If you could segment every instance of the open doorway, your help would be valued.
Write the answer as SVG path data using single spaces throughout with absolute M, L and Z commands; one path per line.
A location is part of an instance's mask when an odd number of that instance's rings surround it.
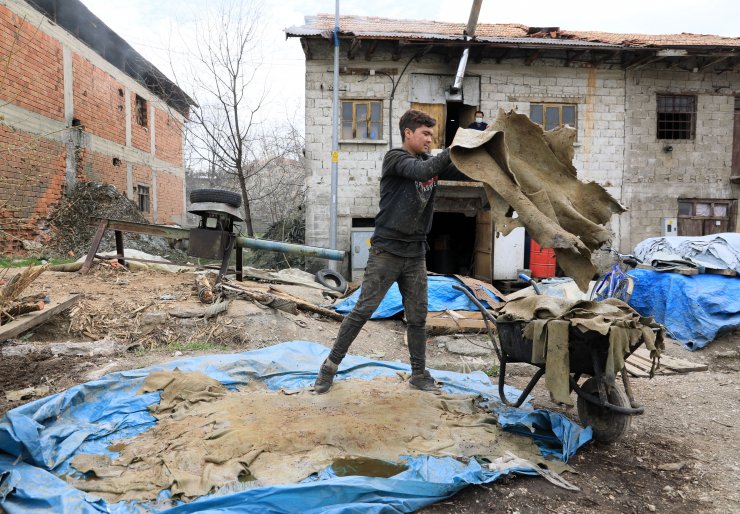
M 446 109 L 445 142 L 445 148 L 450 146 L 459 127 L 467 128 L 469 124 L 473 122 L 475 118 L 476 107 L 463 104 L 462 102 L 447 102 Z
M 434 212 L 432 229 L 427 238 L 430 249 L 426 257 L 428 270 L 439 274 L 455 274 L 472 275 L 473 253 L 475 248 L 476 218 L 467 216 L 463 213 L 447 212 Z

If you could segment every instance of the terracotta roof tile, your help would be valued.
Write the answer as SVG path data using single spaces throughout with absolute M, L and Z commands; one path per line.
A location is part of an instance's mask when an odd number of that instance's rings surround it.
M 476 37 L 490 41 L 490 38 L 526 38 L 534 40 L 548 39 L 551 44 L 561 41 L 565 44 L 581 41 L 631 47 L 662 46 L 711 46 L 740 47 L 740 38 L 686 33 L 657 35 L 562 30 L 556 33 L 541 32 L 528 35 L 530 27 L 519 24 L 481 24 L 476 27 Z M 375 17 L 353 16 L 341 16 L 340 21 L 341 32 L 355 34 L 359 36 L 407 39 L 415 38 L 426 39 L 460 39 L 467 24 L 442 22 L 423 20 L 403 20 Z M 286 29 L 287 34 L 295 36 L 312 35 L 330 32 L 334 26 L 334 15 L 326 14 L 319 14 L 314 16 L 307 16 L 305 25 Z

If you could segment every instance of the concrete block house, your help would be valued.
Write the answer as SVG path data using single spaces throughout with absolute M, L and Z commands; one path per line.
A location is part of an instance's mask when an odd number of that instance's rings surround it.
M 42 239 L 44 220 L 66 191 L 79 181 L 94 181 L 112 184 L 136 204 L 150 221 L 161 223 L 182 223 L 185 198 L 183 155 L 183 127 L 192 101 L 173 83 L 93 14 L 78 0 L 0 0 L 0 254 L 23 250 L 22 241 Z
M 737 230 L 740 176 L 740 38 L 690 34 L 654 35 L 575 32 L 555 27 L 532 27 L 508 24 L 478 24 L 473 41 L 465 41 L 465 24 L 343 16 L 340 22 L 340 92 L 341 110 L 338 212 L 338 238 L 340 249 L 350 250 L 354 260 L 347 267 L 361 272 L 366 256 L 363 252 L 378 206 L 378 185 L 383 155 L 392 146 L 399 146 L 398 119 L 407 108 L 416 107 L 428 111 L 439 120 L 434 144 L 439 148 L 450 144 L 457 127 L 469 124 L 478 108 L 490 123 L 500 109 L 522 112 L 548 130 L 567 123 L 578 130 L 574 162 L 581 179 L 598 182 L 630 210 L 611 222 L 615 246 L 628 253 L 644 238 L 663 235 L 698 235 Z M 464 273 L 487 279 L 510 279 L 526 264 L 527 234 L 496 237 L 479 184 L 441 182 L 428 258 L 430 271 Z M 287 36 L 299 38 L 305 54 L 307 201 L 307 244 L 327 246 L 329 238 L 333 49 L 332 43 L 333 15 L 306 16 L 304 25 L 286 29 Z M 464 47 L 471 46 L 461 93 L 453 94 L 450 90 Z

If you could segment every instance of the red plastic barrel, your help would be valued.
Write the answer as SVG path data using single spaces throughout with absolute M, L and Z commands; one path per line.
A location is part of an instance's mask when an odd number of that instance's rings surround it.
M 530 246 L 530 264 L 531 276 L 534 278 L 547 278 L 556 276 L 556 257 L 553 249 L 547 248 L 541 248 L 537 242 L 531 239 Z

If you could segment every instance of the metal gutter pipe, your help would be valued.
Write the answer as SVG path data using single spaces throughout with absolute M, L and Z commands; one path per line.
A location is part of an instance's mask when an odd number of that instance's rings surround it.
M 339 0 L 336 0 L 335 9 L 334 48 L 333 102 L 332 139 L 331 172 L 331 185 L 329 245 L 331 249 L 337 250 L 337 206 L 338 184 L 339 137 L 338 136 L 339 112 L 340 107 L 339 102 L 339 4 Z M 329 263 L 330 269 L 336 271 L 337 267 L 336 262 L 333 261 Z

